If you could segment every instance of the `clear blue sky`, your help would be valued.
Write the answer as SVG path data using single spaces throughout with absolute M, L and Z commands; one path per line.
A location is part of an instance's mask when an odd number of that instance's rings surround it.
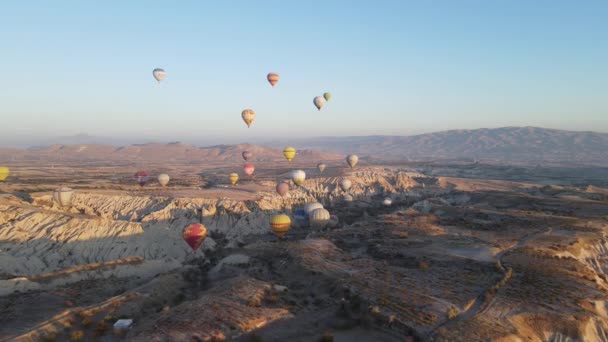
M 5 141 L 14 138 L 70 135 L 82 132 L 100 136 L 158 137 L 162 139 L 187 141 L 197 137 L 237 138 L 243 141 L 265 137 L 336 135 L 405 134 L 449 129 L 527 125 L 579 130 L 608 131 L 608 1 L 497 1 L 329 1 L 21 1 L 3 2 L 0 26 L 0 51 L 3 81 L 0 87 L 0 133 Z M 319 113 L 312 104 L 313 97 L 331 90 L 333 98 Z M 240 119 L 240 110 L 251 107 L 259 114 L 249 130 Z M 150 72 L 160 66 L 168 72 L 166 81 L 158 87 Z M 275 89 L 264 78 L 272 70 L 282 75 Z

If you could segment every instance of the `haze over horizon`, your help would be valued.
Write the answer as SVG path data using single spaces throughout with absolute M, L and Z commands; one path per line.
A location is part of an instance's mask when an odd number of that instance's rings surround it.
M 319 136 L 408 135 L 454 129 L 514 126 L 535 126 L 558 129 L 608 132 L 608 102 L 605 93 L 608 69 L 596 67 L 608 60 L 608 46 L 601 43 L 608 32 L 604 19 L 608 14 L 608 3 L 593 0 L 583 5 L 559 1 L 484 3 L 474 1 L 422 3 L 387 1 L 378 4 L 359 2 L 331 2 L 283 3 L 278 1 L 217 3 L 179 2 L 107 2 L 100 4 L 63 1 L 48 9 L 33 2 L 5 4 L 1 48 L 5 84 L 0 93 L 3 121 L 0 130 L 0 145 L 35 145 L 54 138 L 85 132 L 93 136 L 121 139 L 126 142 L 175 141 L 234 143 Z M 319 113 L 313 105 L 312 98 L 326 91 L 332 92 L 333 97 Z M 258 114 L 249 130 L 239 116 L 244 108 L 253 108 Z M 167 70 L 167 79 L 158 86 L 150 73 L 155 66 Z M 282 76 L 275 88 L 266 83 L 265 75 L 274 70 Z

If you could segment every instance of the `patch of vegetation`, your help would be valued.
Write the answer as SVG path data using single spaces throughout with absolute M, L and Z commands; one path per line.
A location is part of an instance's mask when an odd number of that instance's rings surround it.
M 77 341 L 82 340 L 83 336 L 84 338 L 84 332 L 81 330 L 77 330 L 79 331 L 75 331 L 70 334 L 70 340 L 73 341 Z

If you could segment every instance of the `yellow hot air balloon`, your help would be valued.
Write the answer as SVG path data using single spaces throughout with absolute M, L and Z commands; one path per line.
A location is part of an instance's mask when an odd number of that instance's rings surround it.
M 291 222 L 291 220 L 288 215 L 282 214 L 278 214 L 276 215 L 275 215 L 271 218 L 270 225 L 272 232 L 280 238 L 282 238 L 287 232 L 290 228 Z
M 10 171 L 8 167 L 0 167 L 0 181 L 4 181 L 9 175 Z
M 239 178 L 238 174 L 236 173 L 232 173 L 229 175 L 229 179 L 232 185 L 234 185 L 238 182 Z
M 295 148 L 289 146 L 284 148 L 283 153 L 284 157 L 290 162 L 295 157 L 296 153 L 296 152 Z
M 256 115 L 255 111 L 251 109 L 246 109 L 242 111 L 242 118 L 243 120 L 247 125 L 249 128 Z

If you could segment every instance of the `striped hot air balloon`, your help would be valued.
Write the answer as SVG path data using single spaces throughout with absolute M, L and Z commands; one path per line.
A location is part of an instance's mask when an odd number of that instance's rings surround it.
M 267 79 L 270 84 L 274 87 L 279 80 L 279 76 L 277 73 L 271 72 L 267 74 Z
M 163 186 L 163 187 L 167 185 L 170 179 L 169 175 L 167 174 L 161 174 L 158 176 L 158 180 L 161 186 Z
M 204 240 L 207 234 L 207 230 L 203 224 L 197 223 L 193 223 L 186 226 L 183 230 L 183 238 L 185 241 L 191 248 L 194 251 L 200 247 Z
M 0 167 L 0 181 L 4 181 L 9 176 L 10 172 L 9 168 L 7 167 Z
M 252 176 L 255 170 L 255 169 L 254 165 L 250 163 L 245 163 L 243 167 L 243 172 L 248 176 Z
M 243 120 L 247 125 L 249 127 L 255 118 L 256 114 L 254 110 L 250 109 L 246 109 L 242 111 L 242 118 Z
M 270 226 L 272 231 L 277 237 L 281 238 L 287 233 L 290 228 L 291 224 L 291 220 L 288 215 L 282 214 L 277 214 L 272 217 L 270 222 Z
M 295 157 L 296 153 L 296 149 L 292 147 L 288 146 L 284 148 L 283 153 L 284 157 L 290 162 Z
M 323 208 L 317 208 L 310 213 L 309 217 L 309 221 L 312 228 L 325 228 L 327 225 L 330 219 L 330 212 Z
M 239 178 L 239 175 L 236 173 L 231 173 L 229 176 L 229 180 L 232 185 L 234 185 L 238 182 Z
M 58 188 L 53 192 L 53 200 L 59 205 L 63 207 L 68 206 L 70 206 L 72 202 L 73 190 L 68 187 L 62 186 Z

